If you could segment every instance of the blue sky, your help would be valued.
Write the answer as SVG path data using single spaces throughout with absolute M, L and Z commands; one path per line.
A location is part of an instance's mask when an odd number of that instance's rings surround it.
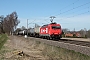
M 90 0 L 0 0 L 0 15 L 4 15 L 5 16 L 13 12 L 14 11 L 16 11 L 18 15 L 18 19 L 20 20 L 20 25 L 19 23 L 18 27 L 25 26 L 26 28 L 27 23 L 27 19 L 29 20 L 28 22 L 31 23 L 31 22 L 36 23 L 41 26 L 44 24 L 46 24 L 50 23 L 50 18 L 48 17 L 53 16 L 57 17 L 56 18 L 55 17 L 54 22 L 56 22 L 60 24 L 61 24 L 62 28 L 68 28 L 70 30 L 74 30 L 75 27 L 75 30 L 78 30 L 86 28 L 87 30 L 90 29 Z M 27 26 L 31 27 L 34 27 L 34 24 L 30 24 Z

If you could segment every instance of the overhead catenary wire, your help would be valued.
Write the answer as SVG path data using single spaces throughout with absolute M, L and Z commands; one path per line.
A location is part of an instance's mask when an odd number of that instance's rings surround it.
M 90 12 L 90 6 L 86 8 L 89 10 L 75 15 L 64 18 L 64 19 L 67 19 L 67 18 L 72 18 L 72 17 L 79 16 L 79 15 L 82 15 Z M 74 7 L 72 9 L 70 9 L 64 12 L 62 12 L 62 15 L 63 13 L 66 13 L 72 10 L 76 9 L 84 6 L 88 4 L 90 4 L 90 2 L 84 3 L 85 4 L 79 5 L 80 6 Z M 60 19 L 60 20 L 63 20 L 63 18 Z M 78 11 L 75 11 L 73 13 Z M 80 10 L 79 10 L 80 11 Z M 60 13 L 61 14 L 61 13 Z M 58 14 L 59 15 L 59 14 Z
M 67 8 L 72 5 L 74 6 L 70 9 L 63 12 L 58 13 L 60 14 L 54 15 L 52 16 L 58 16 L 69 12 L 79 8 L 84 6 L 90 4 L 90 2 L 85 3 L 78 6 L 74 7 L 75 3 L 76 3 L 80 0 L 76 0 L 76 1 L 68 5 L 60 10 L 59 11 L 63 10 Z M 78 14 L 67 17 L 65 18 L 67 18 L 76 17 L 74 16 L 82 15 L 89 12 L 90 10 L 83 12 Z M 44 21 L 49 23 L 48 20 L 50 19 L 46 18 L 48 19 L 44 19 Z M 78 11 L 76 11 L 72 12 L 74 13 Z M 88 9 L 90 8 L 89 6 Z M 79 11 L 81 10 L 77 10 Z M 63 20 L 62 18 L 61 20 Z M 49 15 L 49 17 L 50 17 L 50 16 Z
M 76 1 L 66 6 L 59 10 L 60 11 L 61 11 L 73 5 L 79 1 L 80 0 L 76 0 Z M 55 14 L 54 16 L 56 16 Z M 58 15 L 58 14 L 57 13 L 57 15 Z
M 54 16 L 57 16 L 63 14 L 71 11 L 84 6 L 88 4 L 90 4 L 90 2 L 86 2 L 88 3 L 85 3 L 76 7 L 74 7 L 70 9 L 60 13 L 56 15 L 52 15 Z M 76 2 L 80 1 L 78 0 L 76 1 L 71 4 L 67 6 L 65 7 L 67 7 L 73 4 L 73 6 Z M 62 8 L 60 11 L 64 9 L 66 8 Z M 48 20 L 48 19 L 47 18 L 47 20 Z
M 28 25 L 34 22 L 36 19 L 34 20 L 29 23 L 28 24 Z
M 76 7 L 74 7 L 66 11 L 60 13 L 56 15 L 54 16 L 56 16 L 66 13 L 75 9 L 79 8 L 88 4 L 90 4 L 90 2 L 87 2 L 87 3 L 80 5 Z
M 66 18 L 70 18 L 81 15 L 88 13 L 90 12 L 88 11 L 82 13 L 69 17 Z
M 76 1 L 66 6 L 59 10 L 60 11 L 67 8 L 68 7 L 78 2 L 80 0 L 76 0 Z M 50 20 L 47 18 L 43 20 L 46 21 L 47 23 L 51 23 L 46 20 Z M 57 16 L 55 15 L 53 15 L 53 16 Z M 49 15 L 49 17 L 50 17 L 50 16 Z M 52 16 L 52 15 L 51 15 L 51 16 Z
M 59 20 L 63 20 L 74 17 L 82 15 L 90 12 L 90 9 L 89 11 L 85 11 L 87 12 L 80 13 L 76 15 L 71 16 L 64 18 L 59 19 Z
M 69 13 L 71 14 L 82 11 L 88 9 L 89 12 L 90 10 L 89 11 L 90 6 L 88 7 L 86 7 L 82 9 Z M 66 14 L 64 16 L 60 16 L 63 17 L 69 14 Z M 75 16 L 74 14 L 73 16 Z M 77 14 L 76 13 L 76 15 L 77 15 Z

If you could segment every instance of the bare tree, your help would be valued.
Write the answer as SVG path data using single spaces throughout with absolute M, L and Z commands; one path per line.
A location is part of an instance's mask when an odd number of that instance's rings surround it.
M 20 28 L 23 30 L 27 29 L 23 26 Z
M 0 17 L 0 33 L 4 33 L 3 26 L 4 16 L 2 14 Z
M 86 28 L 82 29 L 79 31 L 82 37 L 86 37 Z
M 16 12 L 12 12 L 14 13 L 11 13 L 9 18 L 10 22 L 10 26 L 11 30 L 10 29 L 11 33 L 14 32 L 15 28 L 16 30 L 16 26 L 21 22 L 17 19 L 18 17 Z
M 6 33 L 10 33 L 11 31 L 11 35 L 13 33 L 16 27 L 20 22 L 18 19 L 17 13 L 15 12 L 10 13 L 12 14 L 7 15 L 4 19 L 3 23 L 3 27 Z
M 90 28 L 87 32 L 87 37 L 90 38 Z
M 68 33 L 69 31 L 70 30 L 66 28 L 64 29 L 63 30 L 64 33 Z

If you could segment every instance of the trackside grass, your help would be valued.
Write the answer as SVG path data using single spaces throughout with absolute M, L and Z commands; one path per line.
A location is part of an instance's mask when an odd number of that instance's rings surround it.
M 28 52 L 28 55 L 27 56 L 22 56 L 18 57 L 18 55 L 15 55 L 7 59 L 6 57 L 12 55 L 10 53 L 14 51 L 15 49 L 18 50 L 15 48 L 16 49 L 12 48 L 13 46 L 11 48 L 12 43 L 11 45 L 9 43 L 7 46 L 3 46 L 6 41 L 7 41 L 8 43 L 7 39 L 7 35 L 0 35 L 0 49 L 1 49 L 0 52 L 0 60 L 22 60 L 26 57 L 27 59 L 24 60 L 27 60 L 29 57 L 34 58 L 33 60 L 90 60 L 90 56 L 85 55 L 78 52 L 77 52 L 70 50 L 69 50 L 62 48 L 54 46 L 48 45 L 39 41 L 38 41 L 31 39 L 25 39 L 25 41 L 23 40 L 18 41 L 21 43 L 25 43 L 21 45 L 17 45 L 19 46 L 18 49 L 20 46 L 23 51 L 24 48 L 26 52 Z M 44 59 L 38 59 L 36 58 L 40 58 L 41 57 Z M 18 44 L 20 43 L 15 42 Z M 26 54 L 27 54 L 27 53 L 23 52 Z M 13 42 L 9 42 L 10 43 L 11 43 Z M 28 44 L 30 45 L 27 45 Z M 2 50 L 1 48 L 2 47 Z M 23 46 L 23 49 L 22 48 Z
M 69 50 L 62 48 L 54 46 L 46 45 L 48 44 L 41 43 L 37 41 L 36 44 L 38 46 L 35 46 L 41 49 L 42 49 L 42 54 L 47 58 L 50 60 L 90 60 L 90 56 L 85 55 L 78 52 L 77 52 L 70 50 Z
M 5 34 L 0 34 L 0 51 L 2 47 L 7 40 L 7 35 Z

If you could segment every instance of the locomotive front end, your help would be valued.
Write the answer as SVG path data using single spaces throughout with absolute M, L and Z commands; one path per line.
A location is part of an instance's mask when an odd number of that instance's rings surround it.
M 62 36 L 62 32 L 61 25 L 59 24 L 51 24 L 50 26 L 51 28 L 49 32 L 49 34 L 51 38 L 55 38 L 60 39 Z

